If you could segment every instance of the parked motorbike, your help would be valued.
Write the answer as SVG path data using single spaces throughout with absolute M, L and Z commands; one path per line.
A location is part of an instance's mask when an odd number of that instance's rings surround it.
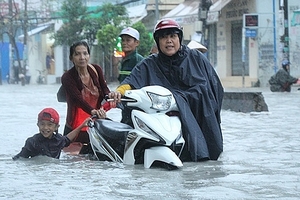
M 100 160 L 107 160 L 130 165 L 139 164 L 144 164 L 145 169 L 154 166 L 165 167 L 169 169 L 176 169 L 183 166 L 182 162 L 179 158 L 182 152 L 185 143 L 181 129 L 181 123 L 179 118 L 177 104 L 171 92 L 166 88 L 159 86 L 147 86 L 140 89 L 130 90 L 126 91 L 124 97 L 121 101 L 127 106 L 133 109 L 131 114 L 131 118 L 133 123 L 133 127 L 123 123 L 114 121 L 107 119 L 96 119 L 90 123 L 88 130 L 91 145 L 95 155 Z

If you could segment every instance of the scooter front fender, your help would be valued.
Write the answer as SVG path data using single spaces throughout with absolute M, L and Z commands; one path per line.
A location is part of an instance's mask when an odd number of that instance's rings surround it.
M 161 161 L 163 162 L 179 168 L 183 166 L 182 162 L 176 154 L 169 148 L 165 146 L 156 146 L 145 150 L 144 157 L 144 167 L 146 168 L 150 168 L 154 161 Z

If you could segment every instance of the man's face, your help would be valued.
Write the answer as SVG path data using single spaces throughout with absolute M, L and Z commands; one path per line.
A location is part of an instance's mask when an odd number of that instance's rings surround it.
M 177 33 L 174 33 L 165 35 L 159 37 L 159 45 L 161 52 L 168 56 L 172 56 L 173 55 L 178 51 L 180 47 L 180 43 L 179 38 Z
M 139 44 L 139 41 L 132 37 L 128 35 L 122 35 L 121 38 L 122 51 L 126 54 L 130 54 L 131 52 L 135 51 L 135 50 Z

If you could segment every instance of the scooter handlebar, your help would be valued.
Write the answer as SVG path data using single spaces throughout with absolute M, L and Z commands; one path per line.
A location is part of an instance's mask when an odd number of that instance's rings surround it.
M 121 98 L 120 100 L 123 102 L 136 102 L 136 100 L 128 98 Z M 105 99 L 107 102 L 116 101 L 113 99 L 108 97 L 108 95 L 105 95 Z
M 91 117 L 92 120 L 89 121 L 87 125 L 88 125 L 88 127 L 92 128 L 94 126 L 94 122 L 93 119 L 97 119 L 99 118 L 98 115 L 94 114 L 95 115 L 91 115 L 90 119 Z
M 91 116 L 91 119 L 98 119 L 98 115 L 96 114 L 95 114 Z

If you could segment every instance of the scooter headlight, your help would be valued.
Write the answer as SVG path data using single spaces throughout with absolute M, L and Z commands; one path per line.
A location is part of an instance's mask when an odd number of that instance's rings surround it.
M 171 93 L 170 95 L 164 95 L 164 96 L 156 94 L 151 92 L 147 92 L 147 93 L 150 98 L 152 102 L 152 108 L 160 111 L 168 110 L 170 108 L 171 104 L 172 97 Z

